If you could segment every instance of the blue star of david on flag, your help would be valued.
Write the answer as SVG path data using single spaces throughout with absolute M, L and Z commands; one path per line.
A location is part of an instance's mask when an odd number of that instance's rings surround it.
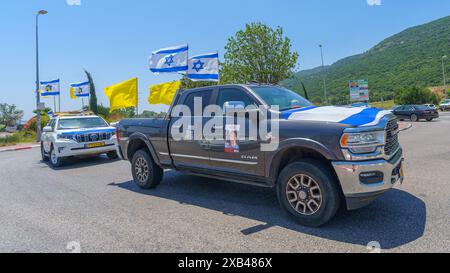
M 219 81 L 219 53 L 209 53 L 211 54 L 206 54 L 195 56 L 189 59 L 189 67 L 187 75 L 190 80 L 195 81 L 215 81 L 215 82 Z
M 170 56 L 165 58 L 166 61 L 165 62 L 166 65 L 171 66 L 174 62 L 174 57 L 175 56 L 171 55 Z
M 196 70 L 198 72 L 203 69 L 204 69 L 204 65 L 206 64 L 199 59 L 197 62 L 195 62 L 192 69 Z
M 188 71 L 188 52 L 189 48 L 188 45 L 181 45 L 183 46 L 178 46 L 161 49 L 154 52 L 150 58 L 149 63 L 150 70 L 154 73 L 182 73 Z

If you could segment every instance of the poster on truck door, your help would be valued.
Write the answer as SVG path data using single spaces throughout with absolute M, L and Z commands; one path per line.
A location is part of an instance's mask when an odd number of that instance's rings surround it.
M 355 81 L 350 81 L 349 85 L 350 91 L 350 101 L 353 102 L 369 101 L 369 87 L 368 80 L 357 80 Z

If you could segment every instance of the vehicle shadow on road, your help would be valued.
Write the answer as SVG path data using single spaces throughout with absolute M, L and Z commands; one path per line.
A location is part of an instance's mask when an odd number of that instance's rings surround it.
M 171 171 L 165 173 L 165 177 L 162 183 L 156 190 L 142 190 L 132 181 L 109 184 L 117 187 L 142 194 L 176 201 L 180 203 L 201 207 L 222 212 L 227 215 L 231 215 L 248 218 L 265 223 L 260 225 L 249 227 L 240 232 L 245 235 L 250 235 L 274 226 L 280 227 L 322 238 L 359 245 L 366 247 L 369 242 L 375 241 L 380 243 L 382 249 L 392 249 L 409 243 L 423 236 L 426 219 L 426 207 L 423 201 L 404 191 L 395 189 L 392 190 L 367 207 L 356 211 L 340 211 L 332 221 L 322 228 L 311 228 L 300 226 L 284 213 L 278 204 L 275 193 L 272 189 L 254 187 L 222 181 L 179 174 Z

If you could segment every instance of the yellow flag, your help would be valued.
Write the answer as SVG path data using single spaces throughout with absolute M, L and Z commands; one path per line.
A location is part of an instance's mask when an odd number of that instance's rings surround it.
M 75 91 L 73 87 L 71 87 L 70 90 L 70 98 L 72 99 L 76 99 L 79 98 L 75 95 Z
M 117 109 L 120 109 L 132 107 L 136 107 L 138 103 L 138 81 L 137 77 L 132 79 L 128 80 L 109 87 L 105 87 L 104 91 L 110 102 L 110 110 L 111 112 Z
M 175 81 L 177 82 L 173 82 L 160 84 L 150 87 L 150 95 L 148 99 L 149 103 L 152 104 L 160 104 L 171 105 L 173 99 L 176 94 L 176 92 L 180 89 L 181 83 L 180 81 Z

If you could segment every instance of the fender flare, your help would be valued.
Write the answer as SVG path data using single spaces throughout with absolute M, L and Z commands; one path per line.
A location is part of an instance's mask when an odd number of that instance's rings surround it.
M 336 159 L 336 156 L 325 146 L 319 142 L 314 140 L 303 138 L 292 138 L 279 143 L 279 147 L 276 153 L 268 157 L 268 163 L 270 167 L 266 169 L 266 175 L 276 181 L 277 178 L 276 175 L 283 154 L 290 149 L 297 148 L 301 148 L 311 150 L 316 152 L 323 156 L 326 160 L 332 161 Z
M 144 142 L 146 146 L 150 152 L 150 155 L 153 160 L 157 165 L 161 167 L 161 165 L 155 149 L 152 143 L 145 134 L 138 132 L 136 132 L 132 134 L 128 139 L 127 151 L 126 152 L 128 157 L 128 153 L 129 149 L 130 146 L 133 141 L 138 140 Z M 130 160 L 131 162 L 132 158 L 128 158 L 129 162 Z

